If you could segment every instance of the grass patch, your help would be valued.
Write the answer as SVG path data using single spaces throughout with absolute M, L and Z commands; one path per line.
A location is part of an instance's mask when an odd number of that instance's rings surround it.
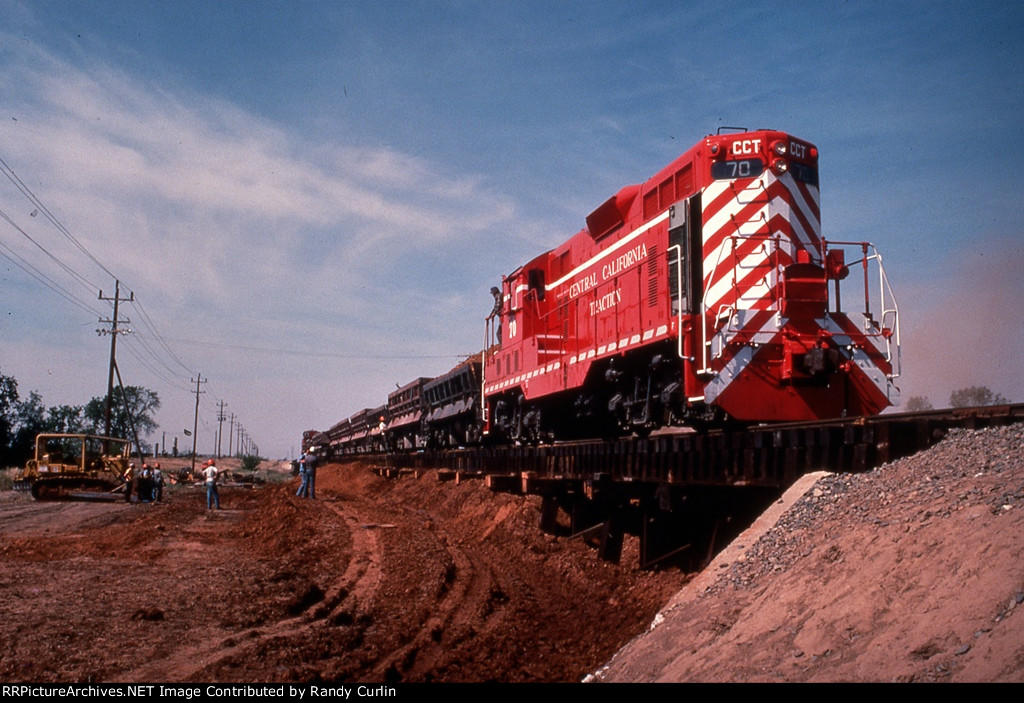
M 12 490 L 14 479 L 19 469 L 13 467 L 0 470 L 0 490 Z

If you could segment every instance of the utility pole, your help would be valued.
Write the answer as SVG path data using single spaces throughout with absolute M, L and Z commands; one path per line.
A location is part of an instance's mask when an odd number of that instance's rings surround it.
M 230 418 L 228 437 L 229 437 L 229 447 L 228 456 L 233 456 L 232 449 L 232 444 L 234 432 L 234 424 L 235 418 L 234 413 L 231 413 Z
M 193 439 L 192 458 L 192 463 L 191 470 L 194 475 L 195 472 L 196 450 L 198 415 L 200 396 L 202 392 L 200 389 L 200 383 L 207 381 L 201 378 L 201 374 L 197 374 L 197 379 L 189 379 L 196 384 L 196 389 L 194 392 L 196 395 L 196 399 L 194 421 L 194 425 L 192 435 Z
M 104 297 L 102 289 L 99 293 L 99 300 L 113 301 L 113 320 L 100 320 L 101 323 L 110 324 L 111 328 L 107 330 L 96 329 L 98 334 L 111 334 L 111 344 L 108 377 L 108 381 L 104 417 L 105 426 L 104 435 L 109 437 L 111 433 L 111 417 L 113 386 L 116 360 L 116 341 L 118 334 L 126 334 L 131 332 L 131 329 L 118 329 L 119 321 L 118 317 L 119 305 L 121 301 L 129 302 L 135 300 L 133 291 L 129 298 L 121 299 L 119 293 L 119 280 L 115 279 L 115 294 L 112 298 Z
M 219 401 L 218 416 L 218 426 L 217 441 L 216 454 L 218 461 L 221 457 L 221 441 L 223 432 L 222 427 L 225 416 L 224 411 L 225 401 Z

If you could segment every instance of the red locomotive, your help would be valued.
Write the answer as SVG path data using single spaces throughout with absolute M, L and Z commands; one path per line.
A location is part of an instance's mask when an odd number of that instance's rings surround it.
M 764 130 L 708 136 L 643 184 L 626 186 L 586 217 L 586 229 L 504 277 L 486 326 L 486 350 L 435 379 L 419 378 L 392 392 L 386 406 L 364 410 L 336 424 L 321 439 L 331 454 L 457 446 L 489 441 L 533 442 L 557 438 L 608 436 L 628 432 L 645 433 L 663 426 L 788 421 L 875 414 L 898 402 L 899 314 L 878 253 L 869 242 L 830 242 L 821 237 L 817 147 L 782 132 Z M 844 312 L 844 301 L 864 308 Z
M 828 242 L 821 236 L 817 147 L 783 132 L 761 131 L 709 135 L 644 183 L 623 188 L 586 217 L 586 227 L 563 244 L 505 276 L 487 327 L 482 380 L 484 430 L 498 440 L 525 441 L 649 431 L 666 425 L 798 420 L 875 414 L 898 402 L 899 350 L 898 311 L 876 249 L 868 242 Z M 863 305 L 863 310 L 843 311 L 843 302 Z

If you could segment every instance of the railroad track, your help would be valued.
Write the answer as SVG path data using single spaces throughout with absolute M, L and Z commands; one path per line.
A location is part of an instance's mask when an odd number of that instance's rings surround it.
M 644 438 L 559 443 L 535 446 L 470 448 L 437 452 L 362 455 L 383 476 L 398 476 L 411 471 L 436 470 L 440 480 L 484 479 L 492 489 L 543 496 L 541 528 L 556 531 L 560 510 L 567 514 L 571 532 L 594 542 L 603 558 L 618 561 L 624 534 L 640 536 L 640 560 L 645 567 L 681 558 L 685 567 L 700 568 L 722 542 L 807 471 L 865 471 L 928 448 L 954 428 L 980 428 L 1024 421 L 1024 404 L 1007 405 L 948 409 L 811 422 L 765 425 L 733 430 L 668 432 Z

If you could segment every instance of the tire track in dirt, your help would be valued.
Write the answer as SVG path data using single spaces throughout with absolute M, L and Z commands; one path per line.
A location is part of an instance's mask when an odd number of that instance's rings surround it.
M 477 484 L 441 485 L 432 475 L 388 481 L 356 463 L 324 466 L 315 502 L 295 498 L 293 484 L 223 490 L 224 511 L 207 511 L 202 486 L 178 486 L 163 505 L 74 506 L 115 511 L 82 519 L 58 505 L 24 507 L 11 499 L 20 516 L 0 525 L 0 582 L 13 597 L 5 600 L 0 633 L 20 646 L 0 657 L 0 669 L 9 680 L 164 682 L 539 681 L 576 680 L 650 619 L 673 582 L 601 564 L 581 544 L 542 536 L 536 530 L 536 500 L 493 493 Z
M 317 608 L 314 612 L 314 617 L 337 621 L 339 615 L 338 608 L 350 600 L 354 602 L 354 607 L 349 608 L 352 618 L 369 615 L 382 579 L 382 567 L 383 555 L 380 542 L 375 531 L 366 528 L 367 521 L 361 518 L 355 505 L 346 501 L 344 508 L 339 504 L 331 501 L 324 504 L 339 516 L 346 524 L 353 542 L 353 551 L 347 568 L 341 579 L 332 586 L 325 599 L 326 611 L 324 607 Z
M 143 664 L 116 680 L 131 681 L 169 680 L 174 681 L 200 680 L 204 671 L 216 670 L 221 665 L 279 638 L 301 638 L 304 633 L 326 621 L 330 623 L 349 618 L 353 620 L 368 615 L 381 580 L 381 549 L 376 535 L 370 530 L 362 529 L 360 520 L 348 503 L 342 506 L 330 500 L 323 500 L 319 503 L 338 515 L 348 527 L 352 541 L 352 550 L 345 573 L 325 590 L 324 595 L 292 617 L 228 633 L 221 637 L 211 639 L 192 647 L 180 648 L 165 657 Z M 190 537 L 190 543 L 196 547 L 191 558 L 200 561 L 207 558 L 202 546 L 210 541 L 204 536 L 219 529 L 218 522 L 205 522 Z
M 494 607 L 495 594 L 504 594 L 493 564 L 474 549 L 460 546 L 461 537 L 455 534 L 439 515 L 422 510 L 409 511 L 403 508 L 403 520 L 430 525 L 442 550 L 451 558 L 452 565 L 445 575 L 446 587 L 431 616 L 426 619 L 407 643 L 392 653 L 375 667 L 373 675 L 383 680 L 393 679 L 396 675 L 414 680 L 421 680 L 435 670 L 448 652 L 451 640 L 464 637 L 468 627 L 473 635 L 491 630 L 498 626 L 504 617 L 503 609 Z
M 129 508 L 123 501 L 114 502 L 26 501 L 16 494 L 8 493 L 4 498 L 0 512 L 0 535 L 27 536 L 37 532 L 45 532 L 55 525 L 59 525 L 61 531 L 79 527 L 83 524 L 110 513 L 118 513 Z

